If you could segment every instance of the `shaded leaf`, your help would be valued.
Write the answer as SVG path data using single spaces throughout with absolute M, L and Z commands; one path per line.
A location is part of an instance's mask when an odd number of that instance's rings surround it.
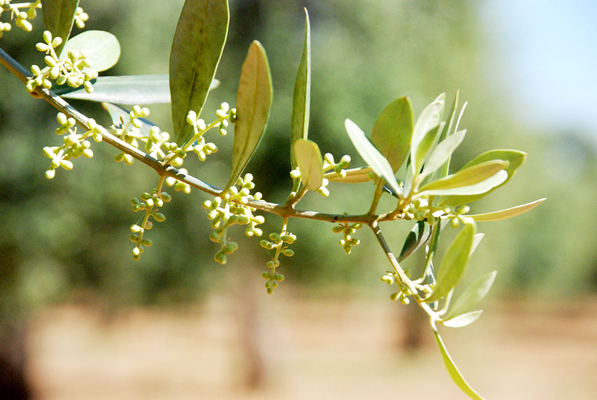
M 526 153 L 515 150 L 493 150 L 484 153 L 478 156 L 463 167 L 463 169 L 493 160 L 503 160 L 509 162 L 508 167 L 505 169 L 508 175 L 506 179 L 501 183 L 485 193 L 465 196 L 457 196 L 443 197 L 439 199 L 438 204 L 441 205 L 457 206 L 458 205 L 470 203 L 484 197 L 499 187 L 507 183 L 512 177 L 516 171 L 524 162 L 526 157 Z
M 301 182 L 310 190 L 315 191 L 319 189 L 323 182 L 323 160 L 318 145 L 314 142 L 307 139 L 298 139 L 295 143 L 294 149 L 295 153 L 296 161 L 301 173 Z
M 508 161 L 496 160 L 492 160 L 484 163 L 463 169 L 454 174 L 429 183 L 423 186 L 419 189 L 419 193 L 424 193 L 428 195 L 459 194 L 476 194 L 483 193 L 500 184 L 507 178 L 507 174 L 504 170 L 508 165 Z
M 422 221 L 418 221 L 409 233 L 398 258 L 398 262 L 401 262 L 417 250 L 428 241 L 431 235 L 431 229 L 429 224 Z
M 187 114 L 191 109 L 200 115 L 216 72 L 228 33 L 229 13 L 227 0 L 186 0 L 180 15 L 171 49 L 169 70 L 173 125 L 177 144 L 183 145 L 192 137 L 193 129 L 186 121 Z
M 265 130 L 273 98 L 273 92 L 268 60 L 264 49 L 258 41 L 253 41 L 249 49 L 247 57 L 243 63 L 236 102 L 237 116 L 235 124 L 231 172 L 230 179 L 225 190 L 234 184 L 243 171 L 254 152 Z
M 469 261 L 475 233 L 476 229 L 474 224 L 467 224 L 462 229 L 451 244 L 444 256 L 440 266 L 439 271 L 436 277 L 436 283 L 433 288 L 433 292 L 429 297 L 425 299 L 425 302 L 431 302 L 439 300 L 447 295 L 453 289 L 463 276 Z
M 429 131 L 437 127 L 440 123 L 445 104 L 445 94 L 441 94 L 436 100 L 427 106 L 420 115 L 415 124 L 412 137 L 410 150 L 411 160 L 411 168 L 414 176 L 418 172 L 421 165 L 417 166 L 414 161 L 416 158 L 419 146 Z
M 91 30 L 80 33 L 69 40 L 64 46 L 60 59 L 67 59 L 69 50 L 75 50 L 85 53 L 91 65 L 91 68 L 99 72 L 107 70 L 116 64 L 120 56 L 120 44 L 115 36 L 108 32 L 96 30 Z
M 397 171 L 406 159 L 409 153 L 413 130 L 414 116 L 411 102 L 408 97 L 402 97 L 387 105 L 378 118 L 373 128 L 371 136 L 371 141 L 391 165 L 393 172 Z
M 449 310 L 445 317 L 448 320 L 471 311 L 479 302 L 483 300 L 489 291 L 496 277 L 497 271 L 493 271 L 478 279 L 465 289 L 461 295 Z
M 495 221 L 501 220 L 514 217 L 522 214 L 534 208 L 547 199 L 543 198 L 532 202 L 521 205 L 498 211 L 482 214 L 468 215 L 476 221 L 482 222 Z
M 373 145 L 367 138 L 362 130 L 353 122 L 349 119 L 345 119 L 345 127 L 348 134 L 355 147 L 363 159 L 372 169 L 378 176 L 383 177 L 393 190 L 401 194 L 402 190 L 399 186 L 397 181 L 393 174 L 393 170 L 388 161 Z
M 151 104 L 170 103 L 169 76 L 166 74 L 158 75 L 140 75 L 99 77 L 93 81 L 93 93 L 88 93 L 82 88 L 73 88 L 66 85 L 58 86 L 52 91 L 61 97 L 82 100 L 130 105 L 144 105 Z M 213 79 L 210 90 L 216 88 L 219 84 L 219 80 Z
M 53 38 L 60 37 L 63 43 L 54 50 L 59 57 L 70 35 L 74 21 L 74 17 L 80 0 L 41 0 L 42 7 L 43 21 L 45 29 L 51 32 Z
M 467 326 L 471 324 L 477 320 L 481 315 L 483 311 L 479 309 L 478 311 L 474 311 L 459 315 L 448 320 L 443 321 L 442 324 L 447 327 L 458 328 Z
M 307 139 L 310 114 L 311 71 L 311 38 L 309 16 L 308 12 L 305 8 L 305 33 L 302 57 L 297 74 L 294 90 L 293 99 L 293 106 L 291 122 L 291 166 L 294 170 L 297 166 L 297 162 L 295 158 L 294 145 L 298 139 Z
M 471 398 L 475 400 L 485 400 L 477 393 L 476 393 L 464 378 L 457 367 L 453 361 L 446 348 L 444 343 L 435 326 L 433 326 L 433 331 L 435 339 L 440 351 L 443 360 L 447 370 L 452 379 L 457 386 L 465 393 Z
M 361 167 L 357 168 L 343 170 L 347 173 L 345 177 L 340 177 L 334 172 L 329 172 L 324 175 L 324 179 L 325 178 L 332 182 L 345 183 L 362 183 L 372 181 L 370 175 L 374 171 L 369 167 Z

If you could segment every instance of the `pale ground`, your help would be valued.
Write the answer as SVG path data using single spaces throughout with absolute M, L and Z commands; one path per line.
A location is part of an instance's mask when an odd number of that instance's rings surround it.
M 31 374 L 40 400 L 231 399 L 289 400 L 368 399 L 468 399 L 449 379 L 430 335 L 426 330 L 425 349 L 416 355 L 409 355 L 395 348 L 401 333 L 398 304 L 387 301 L 296 300 L 282 295 L 260 300 L 260 340 L 268 370 L 267 383 L 263 389 L 251 392 L 243 389 L 243 358 L 239 350 L 238 310 L 243 308 L 233 298 L 215 297 L 203 305 L 172 312 L 142 309 L 124 313 L 111 320 L 89 307 L 65 306 L 46 311 L 33 322 L 30 340 Z M 489 400 L 592 400 L 597 399 L 597 299 L 573 305 L 535 306 L 523 303 L 489 304 L 483 317 L 470 327 L 442 332 L 452 355 L 470 383 Z

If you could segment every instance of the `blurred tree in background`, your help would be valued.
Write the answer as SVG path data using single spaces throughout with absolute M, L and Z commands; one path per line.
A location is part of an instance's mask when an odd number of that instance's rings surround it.
M 592 180 L 597 168 L 594 151 L 580 135 L 528 132 L 508 115 L 508 99 L 486 72 L 492 60 L 485 47 L 486 33 L 478 16 L 481 2 L 428 0 L 326 0 L 231 0 L 231 28 L 217 77 L 222 85 L 212 93 L 204 112 L 213 112 L 222 101 L 234 102 L 242 61 L 251 40 L 260 39 L 269 54 L 276 98 L 265 139 L 247 170 L 259 178 L 256 189 L 273 201 L 283 201 L 291 185 L 288 158 L 292 91 L 302 47 L 304 21 L 302 7 L 309 8 L 313 31 L 313 81 L 310 137 L 319 143 L 323 153 L 350 154 L 353 166 L 363 165 L 343 130 L 343 122 L 348 116 L 368 132 L 385 104 L 402 95 L 411 96 L 417 113 L 441 91 L 451 98 L 459 88 L 461 99 L 471 101 L 461 125 L 469 130 L 468 139 L 458 151 L 455 166 L 460 167 L 478 153 L 496 147 L 520 149 L 529 153 L 527 164 L 502 193 L 506 200 L 488 195 L 473 211 L 483 212 L 546 197 L 550 200 L 531 214 L 482 227 L 487 237 L 475 256 L 473 278 L 496 268 L 499 272 L 496 286 L 509 296 L 557 295 L 588 292 L 597 286 L 597 253 L 592 241 L 597 232 L 597 214 L 590 211 L 597 189 Z M 128 167 L 110 161 L 118 152 L 108 146 L 95 146 L 96 161 L 78 163 L 73 172 L 60 174 L 51 182 L 43 178 L 48 163 L 40 149 L 55 142 L 55 109 L 30 97 L 21 84 L 3 69 L 0 78 L 0 324 L 12 325 L 45 304 L 92 299 L 108 310 L 119 310 L 127 306 L 152 304 L 171 305 L 200 300 L 210 289 L 223 287 L 227 269 L 262 268 L 267 258 L 256 251 L 234 255 L 225 268 L 212 261 L 216 246 L 207 239 L 211 229 L 202 206 L 203 194 L 179 195 L 166 208 L 168 220 L 152 232 L 153 245 L 139 263 L 132 261 L 128 227 L 139 217 L 132 212 L 128 201 L 155 184 L 155 174 L 140 164 Z M 123 57 L 110 75 L 167 73 L 170 46 L 183 0 L 165 2 L 108 0 L 80 3 L 91 16 L 86 28 L 108 30 L 120 39 Z M 329 225 L 294 220 L 292 229 L 299 238 L 294 250 L 299 254 L 283 266 L 288 281 L 317 293 L 323 291 L 342 296 L 380 286 L 378 278 L 385 268 L 381 251 L 369 246 L 369 237 L 347 259 Z M 41 57 L 34 47 L 41 37 L 41 22 L 29 36 L 16 29 L 2 38 L 2 47 L 24 65 L 39 63 Z M 191 173 L 221 187 L 227 181 L 230 140 L 219 140 L 221 163 L 213 161 Z M 342 187 L 331 187 L 332 199 L 307 198 L 303 208 L 315 203 L 359 211 L 359 202 L 372 193 L 372 187 L 364 189 L 361 197 L 348 196 Z M 109 116 L 95 104 L 73 102 L 75 106 L 108 126 Z M 168 132 L 168 105 L 151 107 L 151 120 Z M 580 194 L 571 199 L 567 193 Z M 272 217 L 268 223 L 279 225 Z

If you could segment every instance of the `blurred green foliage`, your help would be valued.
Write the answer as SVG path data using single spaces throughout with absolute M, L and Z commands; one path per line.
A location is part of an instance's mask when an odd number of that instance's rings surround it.
M 470 281 L 491 270 L 499 270 L 496 286 L 509 296 L 583 294 L 597 286 L 596 213 L 590 211 L 596 188 L 592 182 L 597 168 L 594 151 L 579 135 L 529 133 L 507 114 L 508 102 L 486 72 L 492 55 L 485 53 L 485 32 L 478 16 L 479 4 L 467 1 L 415 0 L 390 1 L 342 0 L 314 1 L 231 0 L 231 24 L 228 42 L 216 77 L 223 83 L 208 99 L 202 117 L 208 119 L 222 101 L 234 102 L 242 62 L 252 39 L 260 40 L 268 52 L 274 85 L 274 105 L 267 132 L 247 170 L 255 176 L 256 187 L 268 201 L 282 202 L 291 188 L 289 153 L 290 120 L 294 82 L 302 49 L 305 5 L 309 10 L 312 24 L 313 78 L 310 138 L 337 158 L 349 153 L 355 167 L 363 164 L 342 128 L 347 116 L 369 133 L 383 106 L 404 94 L 412 98 L 416 114 L 443 90 L 451 98 L 457 89 L 470 104 L 461 125 L 470 133 L 456 155 L 455 166 L 460 168 L 476 154 L 491 148 L 516 148 L 530 153 L 527 162 L 508 187 L 478 203 L 472 213 L 499 209 L 545 197 L 549 200 L 531 213 L 506 221 L 479 225 L 487 236 L 473 258 L 469 276 Z M 48 162 L 40 149 L 61 140 L 55 135 L 55 111 L 46 104 L 32 99 L 21 84 L 3 69 L 0 78 L 0 315 L 15 315 L 38 305 L 97 294 L 106 305 L 165 304 L 196 300 L 225 279 L 224 269 L 253 268 L 258 275 L 268 257 L 248 247 L 258 247 L 257 239 L 239 240 L 241 248 L 224 268 L 212 260 L 218 247 L 209 241 L 210 226 L 200 203 L 207 197 L 195 191 L 190 196 L 179 194 L 163 209 L 168 219 L 150 231 L 154 244 L 139 262 L 132 261 L 128 227 L 140 216 L 132 212 L 128 201 L 155 186 L 159 177 L 139 163 L 129 167 L 111 161 L 118 151 L 96 143 L 94 160 L 76 160 L 73 172 L 61 171 L 52 182 L 43 178 Z M 351 288 L 357 291 L 379 285 L 379 276 L 387 269 L 383 255 L 366 232 L 358 232 L 363 243 L 346 256 L 329 224 L 292 220 L 290 230 L 298 236 L 294 256 L 280 267 L 288 280 L 318 291 Z M 86 28 L 108 30 L 120 38 L 122 59 L 109 73 L 115 75 L 167 73 L 170 48 L 182 2 L 110 1 L 81 3 L 90 17 Z M 358 191 L 331 183 L 329 200 L 311 193 L 300 207 L 329 211 L 364 211 L 361 201 L 372 195 L 372 184 Z M 41 60 L 34 46 L 42 34 L 40 18 L 29 36 L 15 29 L 0 39 L 0 45 L 26 67 Z M 189 172 L 214 185 L 226 185 L 232 140 L 215 138 L 221 152 Z M 168 105 L 151 107 L 151 120 L 172 133 Z M 109 126 L 109 118 L 99 105 L 72 101 L 78 109 Z M 403 244 L 398 241 L 410 227 L 387 235 L 396 252 Z M 279 231 L 281 221 L 270 215 L 263 231 Z M 239 228 L 236 239 L 244 236 Z

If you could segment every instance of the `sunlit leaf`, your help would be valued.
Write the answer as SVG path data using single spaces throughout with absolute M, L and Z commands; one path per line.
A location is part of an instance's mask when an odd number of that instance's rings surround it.
M 422 178 L 427 177 L 441 167 L 444 163 L 448 162 L 451 156 L 463 140 L 466 134 L 466 130 L 463 130 L 449 136 L 437 145 L 430 154 L 423 168 L 423 170 L 419 176 Z
M 454 206 L 470 203 L 487 195 L 508 182 L 512 177 L 516 171 L 523 163 L 526 157 L 526 153 L 515 150 L 493 150 L 484 153 L 478 156 L 463 167 L 463 169 L 480 164 L 493 160 L 501 160 L 508 161 L 508 167 L 505 169 L 507 173 L 507 178 L 501 183 L 485 193 L 463 196 L 453 196 L 440 198 L 438 202 L 439 205 Z
M 362 167 L 358 168 L 348 169 L 344 170 L 346 174 L 343 178 L 339 176 L 334 172 L 329 172 L 324 175 L 324 179 L 325 178 L 332 182 L 345 183 L 362 183 L 372 181 L 371 175 L 374 171 L 369 167 Z
M 447 327 L 458 328 L 467 326 L 471 324 L 477 320 L 481 315 L 483 311 L 482 310 L 474 311 L 459 315 L 448 320 L 442 321 L 442 325 Z
M 172 109 L 172 117 L 176 141 L 180 145 L 184 144 L 192 137 L 193 129 L 186 121 L 187 114 L 191 109 L 200 115 L 208 95 L 209 89 L 216 72 L 227 36 L 229 19 L 228 0 L 186 0 L 181 13 L 175 33 L 170 56 L 170 86 Z
M 295 153 L 296 161 L 301 173 L 301 181 L 309 190 L 316 191 L 321 187 L 323 179 L 323 171 L 322 173 L 323 162 L 320 150 L 316 143 L 307 139 L 298 139 L 295 143 L 294 149 Z
M 113 76 L 99 77 L 93 81 L 93 93 L 88 93 L 82 88 L 72 88 L 66 85 L 54 87 L 53 92 L 61 97 L 82 100 L 100 102 L 107 102 L 128 105 L 143 105 L 165 103 L 170 103 L 169 77 L 166 73 L 159 75 L 145 75 Z M 210 90 L 216 88 L 219 84 L 219 80 L 213 79 Z
M 445 122 L 441 122 L 439 125 L 427 132 L 427 133 L 419 145 L 415 156 L 414 163 L 416 167 L 416 171 L 420 171 L 430 154 L 437 144 L 439 140 L 440 133 L 444 125 L 445 127 Z
M 293 99 L 293 106 L 291 124 L 291 165 L 293 170 L 297 167 L 297 163 L 293 146 L 298 139 L 307 139 L 310 114 L 311 71 L 311 38 L 309 16 L 305 8 L 305 33 L 302 57 L 299 67 L 295 83 Z
M 247 57 L 243 63 L 236 102 L 237 114 L 237 119 L 235 123 L 231 173 L 226 189 L 233 185 L 241 174 L 252 156 L 265 130 L 273 98 L 273 92 L 268 60 L 264 49 L 258 41 L 253 41 L 249 49 Z
M 371 136 L 371 141 L 385 158 L 387 159 L 392 168 L 393 172 L 397 171 L 406 159 L 409 153 L 413 129 L 413 123 L 414 117 L 411 103 L 409 97 L 402 97 L 389 104 L 382 112 L 378 118 L 373 128 Z
M 348 134 L 355 147 L 363 159 L 372 169 L 378 176 L 383 177 L 393 190 L 401 194 L 402 190 L 399 186 L 397 181 L 393 174 L 393 170 L 388 161 L 373 145 L 367 138 L 362 130 L 353 122 L 349 119 L 345 119 L 345 127 Z
M 61 54 L 61 59 L 67 59 L 69 50 L 75 50 L 80 52 L 84 52 L 93 69 L 99 72 L 109 69 L 116 64 L 120 56 L 120 44 L 115 36 L 108 32 L 96 30 L 90 30 L 81 33 L 70 39 L 65 45 Z
M 489 291 L 496 277 L 497 271 L 493 271 L 478 279 L 465 289 L 446 315 L 444 319 L 448 320 L 460 315 L 465 314 L 473 310 L 479 302 L 483 300 Z
M 447 370 L 455 384 L 465 393 L 473 400 L 484 400 L 479 394 L 474 391 L 464 378 L 457 367 L 454 363 L 451 357 L 446 348 L 444 343 L 435 326 L 433 326 L 433 331 L 435 339 L 440 351 L 443 360 Z
M 501 220 L 514 217 L 522 214 L 534 208 L 547 199 L 543 198 L 533 202 L 498 211 L 482 214 L 468 215 L 476 221 L 482 222 L 495 221 Z
M 74 21 L 74 17 L 80 0 L 41 0 L 42 7 L 43 21 L 45 29 L 51 32 L 53 37 L 60 37 L 63 43 L 54 50 L 59 57 L 62 50 L 70 35 Z
M 444 256 L 440 266 L 439 271 L 436 277 L 436 283 L 433 289 L 432 295 L 425 299 L 426 302 L 431 302 L 439 300 L 447 295 L 456 285 L 462 277 L 468 264 L 470 256 L 476 229 L 474 224 L 466 224 L 451 244 Z
M 441 94 L 436 100 L 426 107 L 420 115 L 414 127 L 411 143 L 410 153 L 411 157 L 411 168 L 414 176 L 422 165 L 417 165 L 414 161 L 416 158 L 419 146 L 429 131 L 437 127 L 440 123 L 445 104 L 445 94 Z
M 419 193 L 430 195 L 461 194 L 476 194 L 483 193 L 502 183 L 507 177 L 507 173 L 505 169 L 508 165 L 508 161 L 498 160 L 487 161 L 487 162 L 463 169 L 454 174 L 448 176 L 444 178 L 431 182 L 423 186 L 419 189 Z

